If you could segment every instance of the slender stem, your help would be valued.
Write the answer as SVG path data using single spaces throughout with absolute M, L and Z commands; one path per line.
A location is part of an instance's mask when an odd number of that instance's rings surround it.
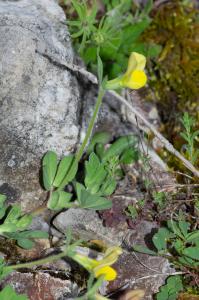
M 63 180 L 61 184 L 57 189 L 57 191 L 63 189 L 68 182 L 68 178 L 73 171 L 77 164 L 80 160 L 82 156 L 92 132 L 97 116 L 100 108 L 105 91 L 102 87 L 100 87 L 98 97 L 95 106 L 93 114 L 91 119 L 87 130 L 86 135 L 80 148 L 76 154 L 74 161 L 69 171 Z
M 85 148 L 92 133 L 93 128 L 99 111 L 102 101 L 103 97 L 105 93 L 105 92 L 103 88 L 100 88 L 98 96 L 95 107 L 93 114 L 91 119 L 87 130 L 86 135 L 82 144 L 76 155 L 76 160 L 79 162 L 83 154 Z
M 121 89 L 122 87 L 121 82 L 122 76 L 121 76 L 119 77 L 118 77 L 112 80 L 107 81 L 106 84 L 106 89 L 109 90 Z
M 66 256 L 68 251 L 67 251 L 54 255 L 50 256 L 37 260 L 25 263 L 18 264 L 16 265 L 12 265 L 4 267 L 5 269 L 9 271 L 23 268 L 30 268 L 36 265 L 40 265 L 55 261 L 56 261 Z

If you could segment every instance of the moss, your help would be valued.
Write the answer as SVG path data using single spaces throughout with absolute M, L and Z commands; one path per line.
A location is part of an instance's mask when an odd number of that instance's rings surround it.
M 156 61 L 152 61 L 149 67 L 149 72 L 151 75 L 151 80 L 149 83 L 157 100 L 162 108 L 164 115 L 165 121 L 170 121 L 171 114 L 174 112 L 174 117 L 176 120 L 176 113 L 187 111 L 193 114 L 199 121 L 199 112 L 197 112 L 199 89 L 199 34 L 198 11 L 196 8 L 187 5 L 183 5 L 181 1 L 176 1 L 174 0 L 158 8 L 158 9 L 149 28 L 142 37 L 144 41 L 157 43 L 162 46 L 162 51 L 159 57 Z

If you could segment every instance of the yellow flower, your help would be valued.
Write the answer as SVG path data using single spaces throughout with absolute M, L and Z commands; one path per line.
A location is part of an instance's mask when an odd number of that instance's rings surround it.
M 108 81 L 106 85 L 106 89 L 117 89 L 123 87 L 127 87 L 133 89 L 138 89 L 142 87 L 146 84 L 147 80 L 147 77 L 144 71 L 144 70 L 146 63 L 146 57 L 141 54 L 134 52 L 132 52 L 129 59 L 128 63 L 128 67 L 126 72 L 124 75 L 112 80 Z
M 92 259 L 82 254 L 77 253 L 72 256 L 72 258 L 90 272 L 93 272 L 95 277 L 97 278 L 104 275 L 104 279 L 108 281 L 111 281 L 115 279 L 117 275 L 117 272 L 111 267 L 109 266 L 116 262 L 119 256 L 122 252 L 121 248 L 114 246 L 116 247 L 111 247 L 107 249 L 102 259 L 98 260 L 94 259 Z

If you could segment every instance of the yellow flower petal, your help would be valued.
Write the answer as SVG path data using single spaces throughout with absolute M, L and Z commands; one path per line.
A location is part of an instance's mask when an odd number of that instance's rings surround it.
M 145 56 L 136 52 L 132 52 L 129 58 L 127 71 L 126 72 L 124 76 L 131 76 L 129 75 L 133 72 L 131 71 L 138 70 L 144 70 L 146 64 L 146 60 Z
M 117 272 L 112 268 L 108 266 L 104 266 L 102 267 L 96 267 L 94 270 L 95 277 L 100 277 L 98 276 L 104 275 L 104 279 L 108 281 L 111 281 L 115 279 L 117 275 Z
M 138 89 L 142 87 L 146 84 L 147 80 L 147 76 L 146 75 L 143 71 L 139 70 L 134 70 L 128 77 L 126 76 L 125 75 L 122 81 L 123 86 L 125 86 L 132 89 Z
M 106 251 L 104 255 L 104 257 L 100 262 L 99 260 L 100 266 L 111 265 L 117 261 L 119 256 L 122 252 L 122 249 L 121 248 L 117 246 L 112 246 L 114 247 L 109 247 Z

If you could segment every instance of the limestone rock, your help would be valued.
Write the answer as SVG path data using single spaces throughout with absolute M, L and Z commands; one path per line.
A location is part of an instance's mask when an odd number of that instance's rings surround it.
M 70 72 L 51 61 L 42 54 L 47 51 L 63 61 L 71 63 L 73 59 L 73 53 L 68 32 L 65 24 L 65 15 L 55 0 L 30 0 L 8 1 L 0 0 L 0 107 L 1 111 L 0 120 L 0 193 L 6 194 L 12 202 L 17 201 L 21 202 L 24 210 L 29 210 L 43 202 L 43 194 L 39 182 L 39 175 L 40 159 L 47 150 L 54 150 L 60 155 L 73 150 L 78 140 L 79 129 L 78 122 L 80 101 L 77 82 L 74 76 Z
M 67 276 L 62 274 L 62 277 L 65 277 L 65 279 L 58 278 L 58 274 L 55 273 L 54 276 L 47 273 L 40 271 L 42 272 L 30 273 L 26 273 L 14 272 L 7 276 L 1 283 L 0 288 L 4 287 L 8 284 L 12 286 L 16 291 L 17 293 L 22 294 L 27 294 L 29 300 L 44 300 L 42 299 L 50 300 L 54 300 L 75 299 L 78 295 L 78 289 L 77 284 L 72 282 L 71 280 L 67 279 Z
M 102 221 L 96 212 L 92 210 L 70 208 L 70 209 L 59 214 L 54 218 L 53 224 L 55 228 L 64 233 L 65 233 L 67 229 L 72 228 L 73 235 L 77 238 L 87 240 L 92 240 L 96 239 L 103 240 L 109 245 L 116 245 L 121 244 L 123 237 L 124 233 L 124 229 L 118 229 L 110 228 L 103 226 Z

